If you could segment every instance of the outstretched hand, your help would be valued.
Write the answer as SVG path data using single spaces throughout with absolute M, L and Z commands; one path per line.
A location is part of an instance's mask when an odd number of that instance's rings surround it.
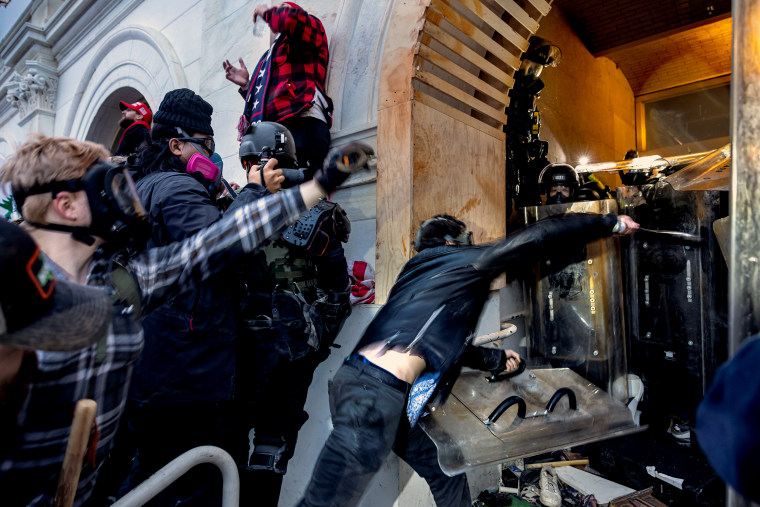
M 245 88 L 248 84 L 250 75 L 248 70 L 244 63 L 243 59 L 239 58 L 240 67 L 236 67 L 229 62 L 229 60 L 225 60 L 222 64 L 225 71 L 225 78 L 242 88 Z
M 621 230 L 615 231 L 618 235 L 630 235 L 637 231 L 640 227 L 640 225 L 627 215 L 622 215 L 618 215 L 618 227 L 622 225 Z
M 516 370 L 519 366 L 521 358 L 519 354 L 513 350 L 509 349 L 504 350 L 507 361 L 505 367 L 505 371 L 510 372 Z

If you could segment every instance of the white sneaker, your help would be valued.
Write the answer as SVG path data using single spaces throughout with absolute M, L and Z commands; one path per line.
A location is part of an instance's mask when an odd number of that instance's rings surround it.
M 559 488 L 556 472 L 552 466 L 547 465 L 541 468 L 539 484 L 540 488 L 539 499 L 544 506 L 549 507 L 561 507 L 562 500 Z

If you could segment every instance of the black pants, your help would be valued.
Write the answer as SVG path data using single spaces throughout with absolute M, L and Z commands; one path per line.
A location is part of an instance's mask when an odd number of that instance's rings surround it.
M 471 506 L 471 501 L 466 475 L 446 476 L 438 464 L 437 451 L 432 441 L 418 426 L 410 429 L 405 414 L 407 393 L 386 384 L 366 372 L 376 366 L 364 363 L 341 365 L 330 386 L 330 407 L 333 424 L 333 429 L 318 459 L 311 481 L 299 506 L 306 507 L 326 506 L 341 507 L 357 505 L 367 486 L 391 450 L 404 460 L 428 483 L 438 506 Z
M 272 471 L 248 469 L 249 437 L 250 429 L 254 428 L 254 445 L 286 446 L 285 454 L 280 458 L 278 467 L 285 468 L 295 449 L 299 430 L 309 417 L 303 409 L 314 372 L 320 361 L 317 351 L 311 351 L 303 357 L 292 361 L 278 349 L 276 340 L 271 331 L 262 329 L 256 333 L 248 334 L 240 333 L 238 340 L 236 387 L 234 406 L 233 429 L 230 435 L 230 452 L 240 468 L 241 492 L 241 505 L 256 505 L 262 507 L 277 507 L 283 475 Z
M 298 162 L 300 167 L 309 167 L 308 178 L 311 178 L 316 170 L 322 167 L 325 158 L 329 150 L 331 140 L 329 128 L 325 122 L 313 117 L 301 117 L 297 118 L 292 118 L 281 122 L 293 135 L 297 153 Z

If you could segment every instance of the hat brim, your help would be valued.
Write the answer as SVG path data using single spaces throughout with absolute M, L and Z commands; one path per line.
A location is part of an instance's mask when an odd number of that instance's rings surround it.
M 56 282 L 53 298 L 53 304 L 50 312 L 30 325 L 16 331 L 0 335 L 0 345 L 12 348 L 53 351 L 68 351 L 80 349 L 91 345 L 106 336 L 113 312 L 112 298 L 102 289 L 72 283 L 59 279 Z
M 119 106 L 122 111 L 127 109 L 136 110 L 130 105 L 132 104 L 128 104 L 122 101 L 120 101 L 120 106 Z

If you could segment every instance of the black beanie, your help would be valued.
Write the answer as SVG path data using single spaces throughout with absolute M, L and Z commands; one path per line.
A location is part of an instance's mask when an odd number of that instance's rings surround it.
M 154 123 L 180 127 L 186 130 L 213 136 L 213 130 L 211 126 L 211 116 L 213 112 L 213 107 L 190 89 L 182 88 L 170 91 L 166 94 L 153 118 Z

